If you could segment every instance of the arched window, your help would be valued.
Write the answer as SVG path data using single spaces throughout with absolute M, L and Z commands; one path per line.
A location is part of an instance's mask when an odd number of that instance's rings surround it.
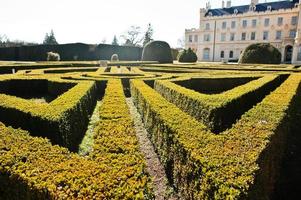
M 220 53 L 220 57 L 223 58 L 224 58 L 224 51 L 221 51 Z
M 209 48 L 205 48 L 203 51 L 203 59 L 205 60 L 209 60 L 210 58 L 210 49 Z
M 233 51 L 230 51 L 229 54 L 229 58 L 233 58 L 233 53 L 234 55 Z

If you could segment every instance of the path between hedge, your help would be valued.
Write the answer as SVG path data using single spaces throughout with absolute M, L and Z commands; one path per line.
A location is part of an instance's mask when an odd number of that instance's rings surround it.
M 161 163 L 157 155 L 151 142 L 147 136 L 147 131 L 145 128 L 141 119 L 141 117 L 133 103 L 132 98 L 127 98 L 127 103 L 129 107 L 130 111 L 132 117 L 134 122 L 134 126 L 136 130 L 136 134 L 139 142 L 140 150 L 144 155 L 146 161 L 147 169 L 147 170 L 153 179 L 154 191 L 156 200 L 166 199 L 171 200 L 178 199 L 173 193 L 172 195 L 172 190 L 170 186 L 168 186 L 168 182 L 163 165 Z
M 89 119 L 89 123 L 84 137 L 80 145 L 79 144 L 79 149 L 78 151 L 79 155 L 83 156 L 87 156 L 91 153 L 93 149 L 93 145 L 94 141 L 93 138 L 95 129 L 100 119 L 99 110 L 102 104 L 102 101 L 100 100 L 99 99 L 96 103 L 94 110 Z

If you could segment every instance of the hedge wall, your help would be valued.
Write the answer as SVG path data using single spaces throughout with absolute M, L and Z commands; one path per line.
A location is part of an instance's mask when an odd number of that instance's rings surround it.
M 96 126 L 93 138 L 94 141 L 92 153 L 87 157 L 82 157 L 56 145 L 52 145 L 48 140 L 37 137 L 30 136 L 28 132 L 19 129 L 7 128 L 0 122 L 0 198 L 16 200 L 21 199 L 99 199 L 154 199 L 151 179 L 145 169 L 145 161 L 143 156 L 140 152 L 138 142 L 130 113 L 126 103 L 126 99 L 123 90 L 121 80 L 108 80 L 107 86 L 103 100 L 99 110 L 100 120 Z M 89 85 L 90 81 L 85 83 Z M 42 132 L 38 135 L 44 135 Z
M 82 82 L 66 81 L 57 79 L 59 80 L 47 80 L 47 89 L 50 93 L 57 94 L 64 91 L 70 87 L 70 83 L 73 83 L 75 86 L 49 103 L 37 103 L 29 100 L 5 94 L 0 94 L 0 121 L 1 121 L 15 127 L 20 127 L 31 132 L 32 134 L 49 138 L 54 143 L 62 146 L 67 147 L 71 150 L 76 151 L 78 145 L 83 137 L 87 125 L 89 120 L 88 116 L 91 114 L 96 103 L 97 93 L 100 94 L 104 88 L 105 81 L 98 84 L 94 82 Z M 26 82 L 29 87 L 31 81 L 35 82 L 40 81 L 42 82 L 46 80 L 28 80 L 19 80 L 19 84 Z M 43 84 L 38 84 L 42 87 L 43 87 Z M 16 84 L 16 80 L 11 80 L 15 82 Z
M 60 54 L 61 61 L 86 60 L 109 60 L 113 54 L 118 54 L 120 60 L 140 60 L 142 53 L 142 48 L 138 47 L 134 47 L 111 45 L 106 44 L 92 45 L 80 43 L 71 43 L 73 44 L 50 45 L 46 45 L 26 46 L 16 47 L 0 48 L 0 60 L 28 61 L 45 61 L 47 57 L 47 52 L 56 52 Z
M 269 75 L 250 82 L 223 93 L 210 95 L 199 93 L 193 90 L 187 89 L 169 81 L 155 81 L 155 90 L 157 91 L 169 101 L 173 103 L 209 127 L 211 131 L 218 133 L 230 127 L 242 114 L 264 98 L 268 94 L 282 83 L 288 75 Z M 196 112 L 197 109 L 200 112 Z
M 138 109 L 149 132 L 150 137 L 169 176 L 176 188 L 185 199 L 269 199 L 274 187 L 275 181 L 279 173 L 279 166 L 282 158 L 287 137 L 290 130 L 290 115 L 294 109 L 293 101 L 299 102 L 301 99 L 296 99 L 296 95 L 301 93 L 300 83 L 301 79 L 301 75 L 291 75 L 284 83 L 262 101 L 250 110 L 246 112 L 236 124 L 230 129 L 221 134 L 216 135 L 209 131 L 205 125 L 197 121 L 174 105 L 166 100 L 160 95 L 141 80 L 133 80 L 131 84 L 133 100 Z

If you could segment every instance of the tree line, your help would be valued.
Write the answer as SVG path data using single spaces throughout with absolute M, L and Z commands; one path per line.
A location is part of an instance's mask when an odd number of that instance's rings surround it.
M 148 42 L 153 41 L 153 35 L 154 31 L 152 25 L 149 23 L 145 32 L 142 32 L 140 26 L 132 26 L 123 34 L 118 38 L 122 38 L 124 42 L 120 43 L 119 40 L 115 34 L 111 43 L 113 45 L 118 45 L 131 46 L 140 47 L 145 46 Z M 22 41 L 23 40 L 15 40 L 11 41 L 6 35 L 1 35 L 0 33 L 0 47 L 12 47 L 28 45 L 38 45 L 38 43 Z M 43 44 L 48 45 L 54 45 L 59 44 L 56 39 L 55 34 L 53 30 L 52 30 L 48 33 L 46 33 L 43 42 Z M 103 39 L 102 43 L 106 43 L 105 39 L 104 41 Z

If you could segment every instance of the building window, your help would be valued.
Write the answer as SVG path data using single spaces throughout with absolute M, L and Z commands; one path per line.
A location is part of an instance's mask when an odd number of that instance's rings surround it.
M 251 40 L 255 40 L 256 38 L 256 32 L 251 32 Z
M 278 21 L 277 22 L 278 26 L 284 25 L 283 24 L 283 17 L 278 17 Z
M 299 61 L 301 61 L 301 45 L 299 48 L 298 46 L 298 50 L 297 59 Z
M 221 41 L 225 41 L 226 39 L 226 33 L 222 33 L 221 36 Z
M 198 35 L 195 35 L 194 38 L 194 42 L 196 42 L 197 44 L 198 40 Z
M 204 41 L 209 42 L 210 40 L 210 34 L 205 34 L 204 37 Z
M 226 29 L 227 23 L 226 22 L 222 22 L 222 29 Z
M 291 38 L 295 38 L 296 36 L 296 30 L 294 29 L 295 30 L 290 30 L 289 37 Z
M 230 36 L 230 41 L 234 41 L 235 39 L 235 33 L 231 33 Z
M 276 31 L 276 40 L 280 40 L 282 36 L 282 31 Z
M 244 40 L 242 41 L 246 40 L 246 33 L 244 33 L 246 32 L 242 33 L 241 38 L 241 40 Z
M 267 27 L 268 27 L 270 23 L 270 19 L 269 18 L 265 18 L 264 21 L 264 26 Z
M 220 56 L 222 58 L 224 58 L 224 51 L 221 51 Z
M 210 24 L 208 23 L 206 23 L 205 28 L 206 30 L 210 30 Z
M 263 34 L 263 40 L 268 40 L 269 32 L 268 31 L 264 31 Z
M 242 24 L 243 28 L 246 28 L 247 26 L 247 20 L 243 20 Z
M 297 20 L 298 20 L 297 16 L 293 16 L 291 20 L 291 25 L 297 25 Z
M 233 51 L 230 51 L 229 54 L 229 58 L 233 58 L 233 53 L 234 55 Z
M 236 23 L 237 22 L 233 21 L 231 23 L 231 27 L 233 30 L 236 26 Z
M 203 59 L 205 60 L 209 60 L 210 58 L 210 49 L 209 48 L 205 48 L 203 52 Z
M 258 20 L 254 19 L 252 21 L 252 26 L 253 28 L 256 27 L 257 23 L 257 21 Z
M 192 35 L 189 35 L 188 41 L 191 43 L 192 41 Z

